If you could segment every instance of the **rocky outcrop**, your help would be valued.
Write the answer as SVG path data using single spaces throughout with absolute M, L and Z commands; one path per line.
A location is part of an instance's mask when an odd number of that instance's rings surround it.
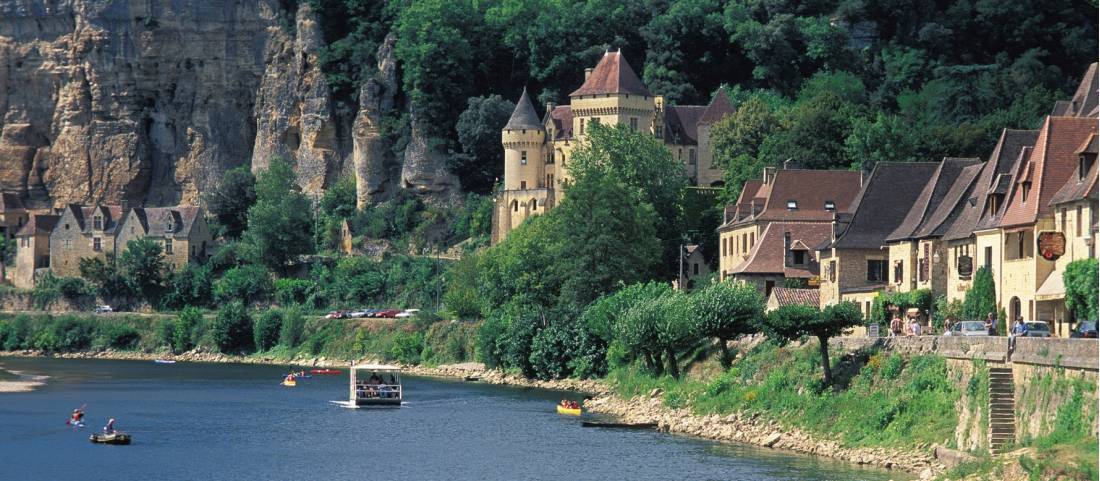
M 409 151 L 399 158 L 381 136 L 382 118 L 393 115 L 400 86 L 391 36 L 379 51 L 379 75 L 363 86 L 359 106 L 343 104 L 332 97 L 317 57 L 325 42 L 315 13 L 302 1 L 295 13 L 283 10 L 288 2 L 277 0 L 231 0 L 214 2 L 195 0 L 0 0 L 0 190 L 18 192 L 31 208 L 49 208 L 72 202 L 92 202 L 158 205 L 199 202 L 202 194 L 217 185 L 225 171 L 244 164 L 262 170 L 275 155 L 292 162 L 304 191 L 316 197 L 343 175 L 355 175 L 362 204 L 380 199 L 397 187 L 406 187 L 431 198 L 448 198 L 457 192 L 458 181 L 446 168 L 446 155 L 433 148 L 414 124 Z

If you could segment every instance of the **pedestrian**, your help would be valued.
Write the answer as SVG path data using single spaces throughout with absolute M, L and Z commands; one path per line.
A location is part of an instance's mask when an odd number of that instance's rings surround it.
M 988 312 L 985 322 L 985 327 L 987 331 L 990 336 L 995 336 L 997 335 L 996 331 L 995 326 L 994 316 L 992 312 Z
M 1019 336 L 1026 337 L 1028 334 L 1028 326 L 1023 322 L 1022 317 L 1018 316 L 1011 330 L 1010 335 L 1009 349 L 1014 352 L 1016 341 L 1016 337 Z
M 913 336 L 921 336 L 921 326 L 917 318 L 913 318 L 910 325 L 910 331 Z
M 950 332 L 953 326 L 955 321 L 954 322 L 953 316 L 949 315 L 945 317 L 944 328 L 944 332 Z
M 893 337 L 898 337 L 902 335 L 902 330 L 903 326 L 902 321 L 896 312 L 890 324 L 890 330 Z

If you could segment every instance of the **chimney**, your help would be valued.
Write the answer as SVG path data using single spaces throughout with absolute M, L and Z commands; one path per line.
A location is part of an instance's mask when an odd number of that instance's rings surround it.
M 555 103 L 551 101 L 547 101 L 545 105 L 546 109 L 545 112 L 548 116 L 556 106 L 556 104 Z
M 832 229 L 832 240 L 835 241 L 847 228 L 851 220 L 851 214 L 835 212 L 833 216 Z
M 797 169 L 799 165 L 791 158 L 787 158 L 789 159 L 784 160 L 782 164 L 782 170 L 786 170 Z
M 584 74 L 584 78 L 586 82 L 587 81 L 591 74 L 593 70 L 593 68 L 589 67 L 590 68 L 585 68 Z
M 776 173 L 776 167 L 765 167 L 763 177 L 764 177 L 763 181 L 765 185 L 772 185 L 775 179 Z
M 785 268 L 791 265 L 791 235 L 789 231 L 784 231 L 784 257 L 783 264 Z

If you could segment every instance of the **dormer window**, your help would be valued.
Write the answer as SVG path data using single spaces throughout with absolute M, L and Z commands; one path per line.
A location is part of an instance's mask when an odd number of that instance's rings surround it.
M 836 210 L 836 206 L 834 201 L 828 200 L 824 202 L 824 209 L 827 211 L 834 211 Z
M 792 263 L 795 265 L 804 265 L 805 263 L 806 251 L 798 249 L 799 250 L 792 250 Z
M 96 230 L 102 230 L 103 228 L 103 219 L 101 215 L 97 215 L 93 217 L 93 228 Z
M 1027 202 L 1031 186 L 1031 182 L 1023 182 L 1021 185 L 1021 190 L 1022 202 L 1025 203 Z
M 787 203 L 787 209 L 791 211 L 797 210 L 798 209 L 798 205 L 796 200 L 788 200 Z
M 173 231 L 174 226 L 173 224 L 173 220 L 169 217 L 165 222 L 165 231 L 169 233 Z

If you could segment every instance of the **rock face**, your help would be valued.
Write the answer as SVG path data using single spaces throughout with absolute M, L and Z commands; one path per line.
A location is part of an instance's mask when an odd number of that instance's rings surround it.
M 275 155 L 292 162 L 304 191 L 316 197 L 343 175 L 355 175 L 361 203 L 382 199 L 394 188 L 408 186 L 427 196 L 448 197 L 456 193 L 459 184 L 446 169 L 445 159 L 414 134 L 409 151 L 399 162 L 378 129 L 384 115 L 392 111 L 399 84 L 392 37 L 381 47 L 378 78 L 364 86 L 358 111 L 335 102 L 316 58 L 324 42 L 316 14 L 302 1 L 297 12 L 285 12 L 281 0 L 147 0 L 0 0 L 0 190 L 20 193 L 30 208 L 49 208 L 72 202 L 93 202 L 162 205 L 200 202 L 202 193 L 216 186 L 225 171 L 244 164 L 261 171 Z

